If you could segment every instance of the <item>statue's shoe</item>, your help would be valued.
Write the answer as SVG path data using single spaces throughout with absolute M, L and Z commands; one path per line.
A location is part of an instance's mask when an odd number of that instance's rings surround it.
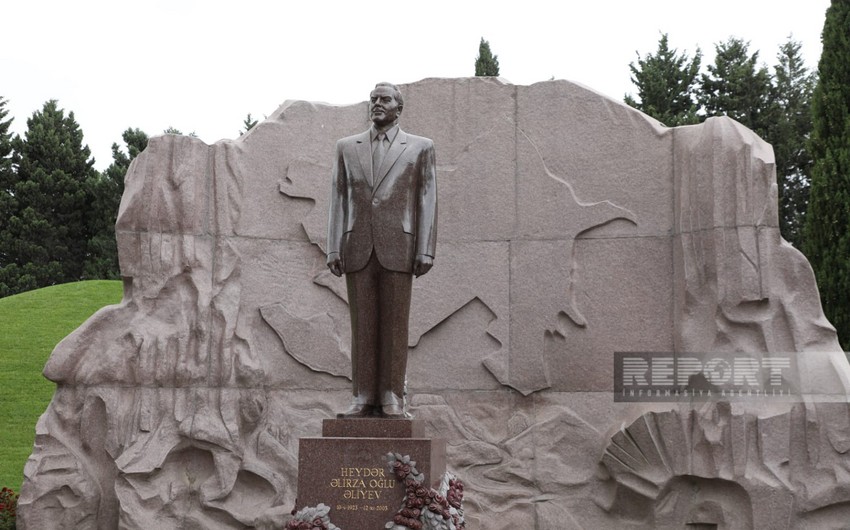
M 353 403 L 349 409 L 344 412 L 337 414 L 337 418 L 358 418 L 371 416 L 375 410 L 375 406 L 371 404 Z

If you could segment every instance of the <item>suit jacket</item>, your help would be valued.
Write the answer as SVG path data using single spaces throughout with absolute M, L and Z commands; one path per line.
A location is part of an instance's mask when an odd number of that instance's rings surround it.
M 436 239 L 437 195 L 436 180 L 435 151 L 432 139 L 407 134 L 400 128 L 373 180 L 370 131 L 342 139 L 337 142 L 332 178 L 328 236 L 328 255 L 340 253 L 343 273 L 355 272 L 365 267 L 373 250 L 384 269 L 412 273 L 414 260 L 417 255 L 435 256 Z

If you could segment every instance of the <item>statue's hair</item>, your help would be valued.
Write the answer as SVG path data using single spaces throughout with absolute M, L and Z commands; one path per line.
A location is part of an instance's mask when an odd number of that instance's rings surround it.
M 393 89 L 393 95 L 397 102 L 400 108 L 403 108 L 404 103 L 402 94 L 397 86 L 391 83 L 385 82 L 381 82 L 377 84 L 376 83 L 375 88 L 382 87 L 387 87 Z

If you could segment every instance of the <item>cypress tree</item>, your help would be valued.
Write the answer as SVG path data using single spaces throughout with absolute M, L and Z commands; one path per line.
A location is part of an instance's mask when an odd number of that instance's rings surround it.
M 771 77 L 766 66 L 758 64 L 758 52 L 749 55 L 748 43 L 733 37 L 722 43 L 717 44 L 715 62 L 707 66 L 709 74 L 702 74 L 699 99 L 707 117 L 724 115 L 732 118 L 748 127 L 764 138 L 774 116 L 771 98 L 772 94 Z
M 827 11 L 822 35 L 823 49 L 818 68 L 818 81 L 812 102 L 813 116 L 813 129 L 810 145 L 810 150 L 814 163 L 812 174 L 809 205 L 805 225 L 804 250 L 814 268 L 825 313 L 837 330 L 839 339 L 845 351 L 850 347 L 850 3 L 845 0 L 833 0 Z
M 802 247 L 802 225 L 806 216 L 812 162 L 807 143 L 812 131 L 812 120 L 811 101 L 815 84 L 816 76 L 805 67 L 800 53 L 801 44 L 790 39 L 779 48 L 778 63 L 774 68 L 773 98 L 771 111 L 775 117 L 771 119 L 765 139 L 773 146 L 775 156 L 779 197 L 779 219 L 782 236 L 797 247 Z
M 475 76 L 499 76 L 499 67 L 498 56 L 492 54 L 489 43 L 482 36 L 479 47 L 479 54 L 475 61 Z
M 637 87 L 639 102 L 629 95 L 624 98 L 627 104 L 642 111 L 670 127 L 696 123 L 700 120 L 697 114 L 699 109 L 696 99 L 696 87 L 701 61 L 701 53 L 698 49 L 692 60 L 685 53 L 679 54 L 677 50 L 669 48 L 667 33 L 662 35 L 655 54 L 648 53 L 642 58 L 638 53 L 638 62 L 628 65 L 632 73 L 631 81 Z

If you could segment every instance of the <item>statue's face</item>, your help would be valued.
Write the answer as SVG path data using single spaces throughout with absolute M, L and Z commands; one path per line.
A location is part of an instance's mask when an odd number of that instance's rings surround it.
M 394 92 L 390 87 L 380 86 L 374 89 L 370 95 L 370 116 L 373 122 L 378 126 L 388 125 L 394 123 L 399 117 L 401 110 L 397 101 L 394 96 Z

